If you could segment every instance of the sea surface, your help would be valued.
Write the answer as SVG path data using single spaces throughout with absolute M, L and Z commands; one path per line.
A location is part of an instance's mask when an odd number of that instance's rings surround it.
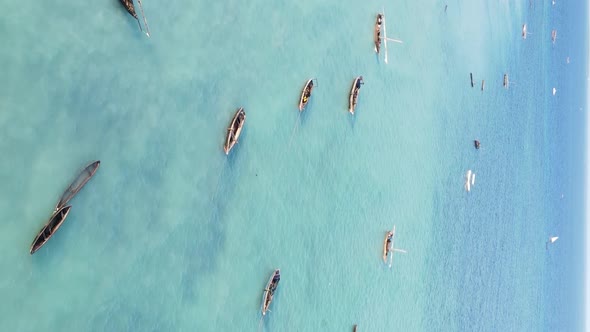
M 204 1 L 142 2 L 152 36 L 148 39 L 116 0 L 74 2 L 64 0 L 19 2 L 0 0 L 0 313 L 0 331 L 351 331 L 355 323 L 360 331 L 581 331 L 584 326 L 584 223 L 588 49 L 588 7 L 586 1 L 431 1 Z M 57 201 L 81 168 L 95 159 L 102 160 L 98 172 L 71 202 L 70 215 L 55 236 L 33 256 L 28 253 L 32 240 L 50 216 Z M 387 35 L 404 43 L 388 42 L 388 64 L 372 50 L 375 15 L 385 10 Z M 244 107 L 247 115 L 242 137 L 227 157 L 222 150 L 228 125 L 237 107 Z M 269 313 L 261 321 L 260 306 L 266 282 L 276 267 L 283 275 Z M 391 268 L 380 259 L 384 235 L 396 225 L 395 246 L 408 252 L 395 254 Z M 354 77 L 364 76 L 355 116 L 348 113 L 348 93 Z M 306 110 L 300 114 L 297 105 L 304 82 L 313 77 L 318 81 Z M 469 193 L 464 188 L 466 171 L 471 169 L 477 178 Z M 520 30 L 526 22 L 530 34 L 523 41 Z M 502 88 L 504 73 L 509 74 L 510 89 Z M 549 236 L 560 236 L 558 241 L 546 248 Z M 551 41 L 551 29 L 559 30 L 555 45 Z M 474 149 L 473 140 L 480 139 L 481 149 Z

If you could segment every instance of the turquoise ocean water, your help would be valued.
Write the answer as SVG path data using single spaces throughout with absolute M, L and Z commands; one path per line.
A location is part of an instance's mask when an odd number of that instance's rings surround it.
M 152 36 L 148 39 L 116 0 L 85 2 L 0 2 L 0 65 L 0 152 L 0 215 L 0 331 L 351 331 L 354 323 L 363 331 L 577 331 L 583 328 L 585 131 L 588 29 L 586 4 L 515 1 L 412 1 L 408 2 L 348 1 L 179 1 L 162 3 L 143 1 Z M 102 160 L 98 173 L 71 203 L 72 211 L 60 231 L 34 256 L 28 254 L 30 244 L 77 171 L 94 158 Z M 389 65 L 372 51 L 374 17 L 384 6 L 388 37 L 403 40 L 403 44 L 388 43 Z M 229 156 L 223 155 L 222 146 L 228 122 L 241 105 L 248 115 L 241 139 Z M 274 268 L 280 268 L 283 276 L 269 314 L 260 325 L 260 304 L 264 285 Z M 396 224 L 396 245 L 409 253 L 396 255 L 391 270 L 380 261 L 383 236 Z M 351 80 L 360 74 L 365 81 L 354 118 L 346 111 Z M 313 76 L 319 82 L 305 112 L 300 115 L 296 106 L 303 83 Z M 476 172 L 476 184 L 468 194 L 463 187 L 466 170 Z M 553 234 L 561 238 L 547 251 L 544 242 Z M 504 72 L 512 82 L 509 91 L 501 87 Z M 531 33 L 525 41 L 519 36 L 524 22 Z M 551 29 L 558 29 L 557 43 L 551 44 Z M 481 150 L 473 149 L 474 138 L 481 140 Z M 468 73 L 473 73 L 476 86 L 471 88 Z

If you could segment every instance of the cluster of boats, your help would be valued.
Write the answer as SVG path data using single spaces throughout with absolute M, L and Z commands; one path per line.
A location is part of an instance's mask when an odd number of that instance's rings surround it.
M 94 175 L 100 166 L 100 161 L 94 161 L 85 167 L 62 195 L 47 223 L 43 226 L 33 241 L 30 248 L 30 254 L 32 255 L 42 247 L 55 233 L 61 226 L 66 219 L 72 207 L 67 204 L 84 186 Z
M 245 122 L 246 116 L 244 109 L 240 106 L 234 115 L 227 130 L 226 138 L 223 149 L 227 156 L 237 142 L 242 132 L 243 126 Z M 364 84 L 362 76 L 359 76 L 354 79 L 349 95 L 349 112 L 354 115 L 358 100 L 359 92 L 362 84 Z M 311 98 L 312 92 L 317 83 L 313 83 L 316 79 L 311 78 L 306 81 L 301 93 L 298 106 L 300 112 L 303 112 Z

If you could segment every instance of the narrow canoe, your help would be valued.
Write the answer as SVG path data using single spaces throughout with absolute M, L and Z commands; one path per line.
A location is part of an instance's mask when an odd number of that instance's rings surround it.
M 271 302 L 280 280 L 280 270 L 276 269 L 271 275 L 268 281 L 265 289 L 263 294 L 263 298 L 261 308 L 262 315 L 264 316 L 268 310 Z
M 387 260 L 387 257 L 390 250 L 391 250 L 390 246 L 392 237 L 393 237 L 393 231 L 388 231 L 386 234 L 384 241 L 383 248 L 383 258 L 384 264 Z
M 383 21 L 383 14 L 379 13 L 377 16 L 375 26 L 374 38 L 375 48 L 374 48 L 376 53 L 378 54 L 380 53 L 381 41 L 381 25 Z
M 358 98 L 358 94 L 360 90 L 361 85 L 364 84 L 362 76 L 360 76 L 355 78 L 352 85 L 349 96 L 349 112 L 354 115 L 355 110 L 357 103 Z
M 313 79 L 309 79 L 306 83 L 302 91 L 299 104 L 299 111 L 303 111 L 308 102 L 312 92 L 314 86 Z
M 94 175 L 98 169 L 100 165 L 100 159 L 89 164 L 80 172 L 76 178 L 64 192 L 61 197 L 54 210 L 57 211 L 68 203 L 84 186 Z
M 31 255 L 41 248 L 55 233 L 58 230 L 65 220 L 69 213 L 71 206 L 66 206 L 61 208 L 53 214 L 47 223 L 43 227 L 35 238 L 31 246 L 30 251 Z
M 230 151 L 238 141 L 239 137 L 241 134 L 242 128 L 244 124 L 246 116 L 244 110 L 241 106 L 236 112 L 229 126 L 225 144 L 224 145 L 224 151 L 227 156 Z

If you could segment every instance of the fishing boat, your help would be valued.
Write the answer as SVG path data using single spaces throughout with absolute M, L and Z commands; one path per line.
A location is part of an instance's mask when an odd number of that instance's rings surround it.
M 30 251 L 31 255 L 41 248 L 55 233 L 58 230 L 65 220 L 69 213 L 71 206 L 66 206 L 57 210 L 51 217 L 47 223 L 43 227 L 35 238 L 31 246 Z
M 509 84 L 508 75 L 506 74 L 504 74 L 503 81 L 503 87 L 507 89 L 509 88 Z
M 557 34 L 557 30 L 553 29 L 555 30 L 552 30 L 551 37 L 552 43 L 554 44 L 556 40 Z
M 354 79 L 350 92 L 349 97 L 349 112 L 354 115 L 355 109 L 357 104 L 358 96 L 359 91 L 362 84 L 364 84 L 362 76 L 359 76 Z
M 385 11 L 383 7 L 382 13 L 377 14 L 377 21 L 376 21 L 374 38 L 375 46 L 375 50 L 379 55 L 380 51 L 380 45 L 382 40 L 385 51 L 384 61 L 387 65 L 388 61 L 388 56 L 387 41 L 399 43 L 403 43 L 404 42 L 398 39 L 389 38 L 387 37 Z M 381 29 L 383 33 L 383 36 L 381 36 Z
M 481 89 L 481 91 L 484 91 L 485 87 L 485 80 L 482 80 Z
M 261 308 L 262 315 L 264 316 L 268 310 L 271 303 L 279 282 L 280 280 L 280 270 L 276 269 L 272 274 L 268 281 L 265 289 L 263 294 L 263 298 Z
M 353 332 L 357 332 L 357 326 L 356 323 L 353 327 Z
M 143 30 L 134 6 L 133 0 L 119 0 L 121 4 L 122 4 L 129 14 L 137 20 L 139 28 L 143 33 Z M 139 4 L 142 15 L 146 29 L 146 34 L 149 38 L 150 36 L 149 28 L 147 24 L 147 20 L 144 14 L 142 5 L 141 0 L 138 0 L 138 4 Z
M 313 79 L 309 79 L 306 83 L 302 91 L 299 104 L 299 112 L 303 111 L 308 102 L 312 92 L 314 85 Z
M 528 34 L 529 34 L 527 30 L 527 24 L 523 24 L 522 29 L 522 34 L 521 34 L 523 39 L 526 39 L 527 35 Z
M 555 95 L 557 90 L 556 90 L 555 86 L 553 89 L 552 87 L 552 95 Z
M 386 234 L 383 245 L 383 262 L 386 263 L 389 252 L 391 249 L 391 244 L 394 233 L 393 231 L 388 231 Z
M 375 48 L 374 48 L 376 53 L 378 54 L 380 53 L 381 41 L 381 31 L 383 19 L 383 14 L 379 13 L 377 15 L 375 26 L 374 38 Z
M 245 112 L 242 106 L 236 112 L 229 126 L 225 144 L 224 149 L 225 154 L 228 155 L 230 151 L 238 141 L 240 135 L 246 118 Z
M 474 145 L 476 149 L 479 149 L 480 147 L 480 141 L 478 140 L 474 140 Z
M 470 73 L 470 77 L 471 85 L 472 89 L 474 86 L 474 82 L 472 73 Z
M 98 160 L 89 164 L 80 172 L 76 178 L 64 192 L 61 197 L 54 210 L 57 211 L 68 203 L 84 186 L 94 175 L 98 169 L 100 165 L 100 161 Z
M 383 260 L 386 264 L 388 255 L 390 258 L 389 266 L 391 269 L 393 257 L 393 253 L 395 252 L 408 253 L 404 250 L 400 249 L 394 247 L 395 234 L 396 230 L 396 226 L 394 225 L 392 230 L 387 232 L 385 236 L 383 247 Z

